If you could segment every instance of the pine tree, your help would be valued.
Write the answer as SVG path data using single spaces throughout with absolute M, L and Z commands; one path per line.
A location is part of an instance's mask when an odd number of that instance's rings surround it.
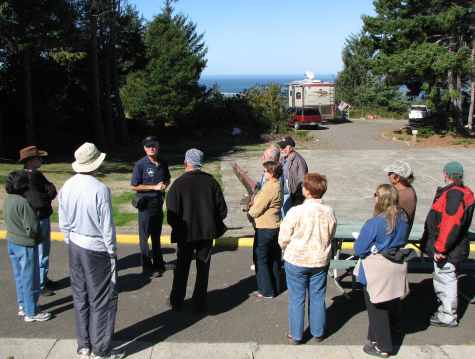
M 206 65 L 205 57 L 207 50 L 203 41 L 203 35 L 197 33 L 196 25 L 185 16 L 181 14 L 174 14 L 173 1 L 167 0 L 160 14 L 153 19 L 148 25 L 145 34 L 145 43 L 147 54 L 147 64 L 145 69 L 131 74 L 127 79 L 126 85 L 122 88 L 121 93 L 127 111 L 132 117 L 141 118 L 161 126 L 167 123 L 178 125 L 185 125 L 187 120 L 192 119 L 190 115 L 200 101 L 203 95 L 203 90 L 198 83 L 201 73 Z
M 383 75 L 388 83 L 398 85 L 405 84 L 409 89 L 411 95 L 418 95 L 423 91 L 428 95 L 430 103 L 435 110 L 441 114 L 449 112 L 455 120 L 459 129 L 461 125 L 462 88 L 470 69 L 470 52 L 469 48 L 470 36 L 469 21 L 471 1 L 463 0 L 454 1 L 444 0 L 414 0 L 410 1 L 376 0 L 374 4 L 377 15 L 363 17 L 365 34 L 371 39 L 375 50 L 372 67 L 376 74 Z M 441 121 L 445 121 L 447 116 L 441 115 Z

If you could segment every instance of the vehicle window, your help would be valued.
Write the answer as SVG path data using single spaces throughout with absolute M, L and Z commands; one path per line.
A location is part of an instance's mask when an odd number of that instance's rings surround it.
M 314 108 L 305 108 L 303 112 L 304 115 L 320 115 L 320 113 L 318 109 Z
M 296 92 L 296 99 L 299 100 L 301 99 L 301 92 Z

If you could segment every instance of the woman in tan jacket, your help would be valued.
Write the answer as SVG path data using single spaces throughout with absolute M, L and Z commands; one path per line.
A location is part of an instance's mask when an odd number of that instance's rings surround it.
M 262 298 L 272 298 L 276 296 L 281 292 L 280 279 L 280 274 L 281 252 L 278 243 L 279 225 L 280 227 L 282 201 L 283 197 L 280 178 L 282 174 L 282 168 L 277 162 L 267 162 L 263 164 L 264 169 L 265 183 L 261 190 L 257 193 L 249 210 L 249 215 L 255 220 L 256 233 L 255 240 L 257 241 L 256 252 L 256 263 L 257 297 Z

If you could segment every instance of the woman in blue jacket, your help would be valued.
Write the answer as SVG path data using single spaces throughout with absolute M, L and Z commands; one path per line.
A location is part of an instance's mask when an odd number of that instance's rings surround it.
M 369 319 L 368 342 L 363 349 L 367 354 L 385 358 L 394 352 L 391 333 L 391 319 L 396 317 L 400 299 L 408 294 L 407 273 L 407 267 L 405 263 L 397 263 L 387 259 L 387 253 L 396 251 L 405 246 L 408 228 L 407 218 L 398 206 L 398 192 L 392 185 L 384 184 L 378 186 L 374 195 L 374 216 L 365 223 L 355 243 L 355 254 L 361 258 L 357 271 L 358 281 L 364 285 L 364 295 Z

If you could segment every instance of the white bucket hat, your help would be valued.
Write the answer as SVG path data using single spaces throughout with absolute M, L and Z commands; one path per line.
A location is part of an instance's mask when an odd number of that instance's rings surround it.
M 402 177 L 407 179 L 408 178 L 413 174 L 413 171 L 410 165 L 406 162 L 401 160 L 397 160 L 384 168 L 384 172 L 389 173 L 394 173 Z
M 80 173 L 88 173 L 93 171 L 100 167 L 106 156 L 106 153 L 101 153 L 93 143 L 86 142 L 77 149 L 74 154 L 76 161 L 72 163 L 72 167 L 75 172 Z

